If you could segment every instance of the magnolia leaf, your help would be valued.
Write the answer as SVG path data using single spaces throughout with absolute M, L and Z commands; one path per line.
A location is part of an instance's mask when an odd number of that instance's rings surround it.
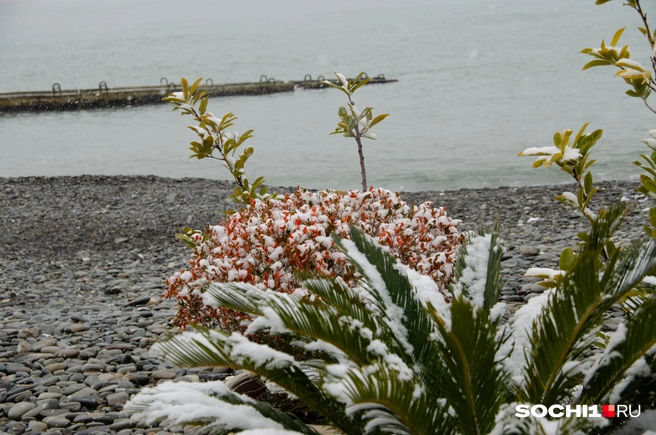
M 209 99 L 210 98 L 203 98 L 201 101 L 199 108 L 199 111 L 201 115 L 205 114 L 205 113 Z
M 561 148 L 561 152 L 563 152 L 564 154 L 565 148 L 569 143 L 570 138 L 573 132 L 572 130 L 568 129 L 563 132 L 563 134 L 562 141 L 560 146 Z
M 577 200 L 579 208 L 583 209 L 584 199 L 584 192 L 582 188 L 580 188 L 577 193 Z
M 628 58 L 630 57 L 629 46 L 627 45 L 625 46 L 624 46 L 620 52 L 618 57 L 621 59 L 624 58 Z
M 652 179 L 645 175 L 641 175 L 641 180 L 644 187 L 649 191 L 653 193 L 656 193 L 656 182 Z
M 354 85 L 352 86 L 350 90 L 351 94 L 352 94 L 358 89 L 362 86 L 366 84 L 371 80 L 369 77 L 358 82 Z M 360 76 L 359 74 L 358 78 Z M 357 82 L 357 77 L 356 80 Z
M 555 132 L 553 138 L 554 145 L 559 148 L 562 142 L 562 134 L 559 132 Z
M 189 94 L 189 89 L 188 82 L 185 77 L 181 78 L 181 86 L 183 93 L 184 98 L 185 100 L 188 98 Z
M 194 94 L 198 86 L 202 80 L 204 78 L 200 77 L 202 78 L 198 78 L 192 85 L 190 89 L 190 91 L 193 95 Z
M 579 142 L 589 124 L 590 123 L 585 123 L 579 131 L 575 137 L 573 145 L 576 147 L 576 146 Z
M 371 122 L 369 126 L 369 128 L 371 128 L 386 118 L 390 114 L 383 114 L 376 116 Z
M 620 38 L 625 29 L 626 28 L 622 28 L 618 30 L 614 35 L 611 42 L 611 46 L 616 46 L 619 41 Z
M 350 97 L 350 93 L 346 89 L 342 87 L 325 80 L 322 83 L 339 90 L 342 92 L 343 92 L 348 96 Z
M 612 65 L 614 63 L 613 62 L 602 60 L 597 59 L 589 62 L 585 65 L 584 64 L 583 70 L 586 70 L 593 67 L 602 66 Z
M 649 211 L 649 220 L 650 224 L 654 227 L 656 227 L 656 207 L 652 207 Z
M 175 237 L 179 240 L 183 241 L 187 246 L 191 248 L 195 248 L 196 247 L 196 243 L 194 239 L 185 234 L 180 234 L 180 233 L 175 235 Z
M 593 178 L 592 180 L 592 175 L 589 171 L 585 176 L 584 180 L 584 184 L 585 192 L 589 194 L 591 192 L 592 188 Z

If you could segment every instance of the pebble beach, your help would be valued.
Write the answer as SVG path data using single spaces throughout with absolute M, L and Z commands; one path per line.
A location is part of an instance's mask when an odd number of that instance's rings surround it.
M 83 176 L 61 177 L 0 178 L 0 435 L 36 433 L 63 434 L 159 434 L 184 432 L 181 427 L 148 427 L 131 420 L 122 410 L 126 401 L 144 387 L 171 380 L 177 382 L 223 379 L 230 375 L 223 367 L 210 370 L 176 368 L 148 350 L 163 333 L 176 331 L 168 325 L 175 312 L 174 301 L 161 299 L 165 278 L 186 266 L 190 251 L 174 236 L 186 226 L 202 230 L 207 224 L 218 224 L 233 204 L 227 197 L 233 191 L 229 182 L 204 179 L 173 179 L 148 176 L 130 177 Z M 460 230 L 474 230 L 481 226 L 491 227 L 498 219 L 506 249 L 502 264 L 505 282 L 501 297 L 513 309 L 545 290 L 523 274 L 528 267 L 556 267 L 562 248 L 576 245 L 576 233 L 588 229 L 588 222 L 574 210 L 555 200 L 556 195 L 577 187 L 572 183 L 558 186 L 480 189 L 400 193 L 407 203 L 433 202 L 435 206 L 446 206 L 449 216 L 462 220 Z M 617 241 L 626 243 L 642 235 L 641 224 L 647 220 L 646 203 L 636 191 L 637 181 L 601 182 L 592 209 L 623 199 L 632 205 Z

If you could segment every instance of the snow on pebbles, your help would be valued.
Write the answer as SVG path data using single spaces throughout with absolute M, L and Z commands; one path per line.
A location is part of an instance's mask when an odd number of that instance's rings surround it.
M 220 221 L 223 211 L 231 207 L 227 197 L 232 190 L 227 182 L 193 179 L 176 180 L 153 177 L 72 177 L 0 179 L 0 429 L 0 433 L 98 434 L 103 433 L 133 434 L 177 432 L 182 428 L 143 427 L 131 421 L 122 412 L 123 404 L 142 387 L 171 379 L 179 381 L 224 379 L 228 374 L 223 370 L 177 369 L 149 351 L 152 343 L 166 330 L 175 308 L 172 302 L 159 299 L 165 278 L 185 266 L 188 252 L 173 236 L 185 226 L 200 228 Z M 562 186 L 403 193 L 403 200 L 412 203 L 427 201 L 446 206 L 450 216 L 463 220 L 462 231 L 482 225 L 492 226 L 496 217 L 501 223 L 507 251 L 502 262 L 507 279 L 501 297 L 514 309 L 544 290 L 531 279 L 521 277 L 528 267 L 556 267 L 559 251 L 575 242 L 575 233 L 586 228 L 586 221 L 553 198 L 564 190 Z M 631 182 L 602 183 L 596 202 L 605 203 L 624 197 L 634 203 L 627 219 L 631 222 L 644 221 L 646 214 Z M 620 239 L 629 240 L 639 235 L 639 226 L 634 225 L 635 233 L 620 233 Z

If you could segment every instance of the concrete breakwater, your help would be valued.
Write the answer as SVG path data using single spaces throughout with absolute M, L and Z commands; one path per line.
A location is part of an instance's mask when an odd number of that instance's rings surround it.
M 59 83 L 53 84 L 51 91 L 22 92 L 0 93 L 0 113 L 78 110 L 100 108 L 115 108 L 160 103 L 165 96 L 180 89 L 180 85 L 170 82 L 163 77 L 158 86 L 122 87 L 109 88 L 105 81 L 100 82 L 98 88 L 92 89 L 62 89 Z M 212 97 L 247 95 L 262 95 L 285 92 L 292 92 L 297 87 L 305 89 L 318 89 L 326 87 L 321 76 L 314 80 L 309 74 L 301 81 L 278 81 L 263 75 L 258 82 L 216 84 L 210 79 L 206 79 L 203 89 Z M 398 80 L 387 80 L 382 74 L 370 80 L 370 84 L 394 82 Z

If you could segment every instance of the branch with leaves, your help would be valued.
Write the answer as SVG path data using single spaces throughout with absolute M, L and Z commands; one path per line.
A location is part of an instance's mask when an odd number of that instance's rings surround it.
M 337 89 L 346 94 L 348 101 L 348 108 L 343 106 L 339 108 L 338 113 L 340 120 L 336 129 L 330 134 L 341 134 L 346 137 L 353 137 L 357 144 L 361 169 L 362 183 L 362 192 L 367 191 L 367 182 L 363 151 L 362 138 L 366 138 L 374 140 L 378 137 L 370 131 L 373 127 L 388 116 L 388 114 L 382 114 L 374 117 L 372 112 L 373 108 L 367 107 L 361 111 L 358 110 L 352 98 L 353 95 L 356 90 L 370 81 L 370 78 L 363 78 L 365 72 L 361 72 L 353 81 L 348 81 L 343 74 L 334 72 L 341 84 L 340 86 L 329 81 L 323 81 L 323 83 Z
M 652 92 L 656 90 L 656 30 L 652 31 L 646 14 L 640 0 L 627 0 L 624 5 L 634 9 L 638 14 L 642 23 L 638 28 L 649 44 L 651 54 L 650 58 L 651 70 L 630 58 L 629 46 L 625 46 L 620 49 L 616 47 L 625 29 L 619 29 L 612 38 L 611 45 L 607 47 L 603 40 L 599 49 L 587 48 L 581 51 L 596 58 L 584 66 L 584 70 L 592 67 L 613 65 L 621 69 L 615 75 L 622 77 L 632 88 L 625 92 L 629 96 L 642 99 L 645 105 L 651 112 L 656 113 L 655 109 L 647 102 Z M 637 191 L 652 199 L 656 199 L 656 130 L 650 130 L 650 138 L 643 140 L 652 150 L 651 155 L 641 154 L 642 161 L 634 161 L 633 163 L 643 169 L 647 173 L 640 176 L 641 186 L 637 188 Z M 648 235 L 656 238 L 656 207 L 651 207 L 649 215 L 649 223 L 643 227 Z M 608 3 L 613 0 L 596 0 L 597 5 Z
M 584 134 L 588 124 L 587 122 L 579 131 L 570 145 L 571 136 L 573 131 L 568 129 L 562 132 L 556 132 L 553 138 L 554 146 L 528 148 L 517 155 L 520 156 L 538 156 L 532 167 L 537 168 L 542 166 L 547 168 L 554 164 L 558 165 L 562 170 L 572 176 L 576 181 L 578 188 L 577 194 L 566 192 L 557 197 L 558 200 L 576 207 L 582 214 L 592 222 L 596 219 L 596 214 L 588 207 L 597 190 L 593 185 L 593 177 L 589 169 L 596 161 L 589 158 L 590 150 L 602 136 L 603 130 L 598 129 L 590 134 Z
M 266 198 L 267 188 L 263 186 L 265 177 L 259 177 L 252 183 L 246 176 L 244 167 L 247 161 L 254 153 L 253 147 L 246 147 L 241 154 L 236 154 L 240 147 L 252 136 L 253 130 L 248 130 L 241 135 L 237 132 L 231 133 L 227 131 L 237 119 L 233 113 L 229 113 L 218 119 L 213 113 L 207 111 L 209 96 L 199 85 L 203 78 L 198 79 L 190 87 L 186 78 L 181 78 L 181 84 L 182 91 L 172 93 L 163 99 L 175 105 L 173 111 L 179 110 L 183 116 L 188 114 L 199 124 L 187 127 L 198 135 L 199 140 L 190 142 L 192 154 L 190 158 L 204 159 L 209 158 L 221 161 L 230 172 L 236 185 L 232 199 L 241 204 L 248 204 L 252 198 Z

